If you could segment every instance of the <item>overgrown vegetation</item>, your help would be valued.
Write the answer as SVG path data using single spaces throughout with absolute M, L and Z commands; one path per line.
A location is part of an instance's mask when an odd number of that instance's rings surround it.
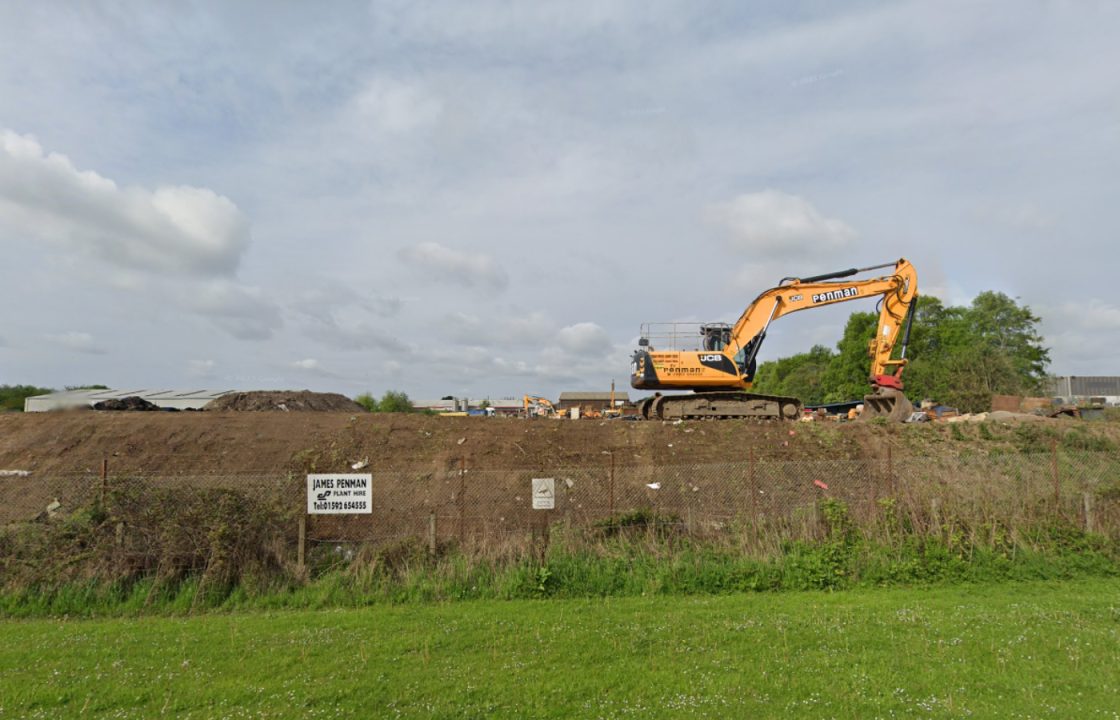
M 0 412 L 11 411 L 23 412 L 24 406 L 24 400 L 29 397 L 52 393 L 54 389 L 27 385 L 0 385 Z
M 547 543 L 538 535 L 441 540 L 434 555 L 419 539 L 384 545 L 321 543 L 310 546 L 305 570 L 295 567 L 295 517 L 265 493 L 212 489 L 166 489 L 127 483 L 99 504 L 59 521 L 33 523 L 0 531 L 0 612 L 10 615 L 84 615 L 148 612 L 185 612 L 210 608 L 322 607 L 474 599 L 716 594 L 759 591 L 836 590 L 877 586 L 1110 576 L 1120 574 L 1120 550 L 1113 535 L 1085 532 L 1078 519 L 1045 504 L 1011 507 L 997 497 L 977 496 L 967 504 L 950 498 L 943 505 L 912 498 L 881 498 L 872 514 L 855 518 L 845 502 L 828 497 L 798 516 L 693 525 L 680 517 L 644 510 L 630 511 L 583 528 L 554 523 Z M 1119 489 L 1101 486 L 1096 496 L 1101 511 L 1120 502 Z
M 385 392 L 379 400 L 370 393 L 359 394 L 354 400 L 371 412 L 380 412 L 384 413 L 397 412 L 411 413 L 416 411 L 409 396 L 405 392 L 389 390 Z
M 1028 395 L 1041 393 L 1049 356 L 1038 330 L 1039 319 L 1029 308 L 1001 293 L 984 291 L 968 306 L 946 306 L 937 298 L 923 297 L 919 300 L 908 352 L 910 363 L 905 372 L 907 394 L 915 398 L 933 398 L 967 412 L 988 411 L 993 394 Z M 823 346 L 814 346 L 809 352 L 760 364 L 755 378 L 756 391 L 795 396 L 809 403 L 838 402 L 860 397 L 867 392 L 868 363 L 867 346 L 877 327 L 878 315 L 871 312 L 852 313 L 835 351 Z

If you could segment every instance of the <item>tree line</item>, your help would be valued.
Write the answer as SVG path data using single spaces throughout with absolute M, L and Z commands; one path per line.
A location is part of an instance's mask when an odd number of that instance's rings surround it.
M 914 319 L 903 379 L 906 393 L 912 400 L 933 399 L 969 413 L 988 410 L 994 394 L 1037 395 L 1044 391 L 1049 353 L 1037 328 L 1041 318 L 1003 293 L 989 291 L 980 294 L 967 306 L 949 306 L 932 297 L 920 297 Z M 835 350 L 817 344 L 807 352 L 760 364 L 755 377 L 753 391 L 797 397 L 809 404 L 849 401 L 867 394 L 869 387 L 868 343 L 877 331 L 878 313 L 858 312 L 851 314 Z

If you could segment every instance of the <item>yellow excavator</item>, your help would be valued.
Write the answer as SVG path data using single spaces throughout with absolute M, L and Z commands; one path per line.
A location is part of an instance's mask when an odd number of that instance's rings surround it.
M 750 393 L 759 351 L 772 321 L 790 313 L 872 297 L 880 297 L 879 326 L 869 345 L 871 393 L 865 397 L 862 419 L 885 417 L 891 421 L 905 421 L 914 410 L 903 393 L 901 375 L 907 361 L 905 356 L 917 298 L 917 278 L 915 269 L 905 258 L 895 262 L 801 278 L 788 277 L 753 300 L 734 325 L 723 323 L 701 324 L 698 332 L 681 330 L 682 324 L 643 324 L 638 348 L 632 357 L 631 386 L 643 390 L 692 390 L 692 394 L 664 395 L 658 393 L 642 401 L 638 410 L 645 419 L 768 418 L 796 420 L 802 412 L 800 399 Z M 891 274 L 857 280 L 842 279 L 891 267 Z M 687 341 L 701 346 L 697 349 L 686 350 L 675 347 Z M 898 335 L 902 334 L 900 357 L 893 358 Z
M 556 417 L 559 412 L 552 402 L 542 396 L 530 395 L 526 394 L 523 398 L 523 412 L 526 417 Z

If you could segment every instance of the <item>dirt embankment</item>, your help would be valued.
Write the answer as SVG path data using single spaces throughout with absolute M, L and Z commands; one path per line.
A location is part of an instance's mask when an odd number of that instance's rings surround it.
M 338 393 L 319 393 L 306 391 L 255 391 L 231 393 L 216 399 L 206 405 L 205 411 L 267 411 L 290 412 L 340 412 L 365 413 L 366 409 L 352 400 Z
M 371 469 L 444 469 L 464 460 L 478 469 L 525 469 L 608 465 L 613 454 L 616 464 L 629 466 L 744 461 L 753 453 L 759 458 L 862 457 L 886 428 L 857 427 L 831 428 L 824 434 L 800 424 L 729 422 L 667 424 L 648 422 L 442 417 L 356 413 L 255 413 L 210 411 L 203 413 L 57 413 L 0 415 L 0 469 L 24 469 L 39 475 L 50 473 L 97 472 L 106 457 L 113 473 L 132 472 L 154 475 L 339 471 L 367 458 Z

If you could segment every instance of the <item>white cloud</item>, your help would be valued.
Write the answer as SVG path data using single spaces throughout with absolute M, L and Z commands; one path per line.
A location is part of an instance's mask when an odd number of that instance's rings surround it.
M 308 336 L 336 348 L 344 350 L 355 350 L 376 349 L 402 356 L 410 355 L 412 351 L 408 345 L 380 326 L 365 320 L 340 320 L 333 318 L 310 325 L 306 332 Z
M 432 273 L 442 279 L 462 285 L 492 292 L 499 292 L 508 286 L 508 276 L 503 268 L 489 256 L 479 253 L 469 253 L 453 249 L 434 242 L 423 242 L 401 250 L 399 256 L 401 260 L 419 270 Z
M 204 317 L 237 339 L 260 340 L 270 338 L 283 324 L 279 309 L 259 288 L 249 287 L 225 280 L 214 280 L 181 289 L 181 304 L 192 312 Z
M 308 358 L 295 361 L 291 364 L 294 368 L 306 370 L 315 370 L 319 369 L 319 360 L 312 358 Z
M 610 335 L 600 326 L 592 322 L 581 322 L 561 329 L 557 334 L 557 342 L 561 348 L 571 353 L 585 355 L 602 354 L 610 350 L 611 345 Z
M 727 202 L 716 204 L 707 209 L 708 220 L 727 230 L 732 247 L 746 252 L 753 258 L 768 260 L 829 254 L 847 248 L 856 237 L 855 231 L 842 221 L 825 217 L 810 203 L 802 197 L 768 189 L 761 192 L 740 195 Z
M 0 226 L 8 226 L 29 237 L 50 240 L 72 251 L 124 268 L 171 274 L 233 274 L 249 241 L 249 224 L 233 202 L 205 188 L 172 185 L 151 190 L 134 187 L 122 187 L 95 172 L 78 170 L 65 155 L 46 152 L 34 138 L 3 129 L 0 133 Z
M 378 77 L 370 80 L 352 100 L 353 117 L 352 121 L 371 129 L 395 133 L 407 132 L 434 123 L 444 111 L 442 101 L 420 85 L 406 83 L 390 78 Z
M 84 332 L 71 331 L 69 332 L 54 334 L 48 334 L 44 336 L 47 340 L 64 348 L 70 351 L 88 354 L 105 354 L 105 350 L 98 346 L 91 334 Z
M 211 378 L 215 377 L 216 361 L 209 359 L 194 359 L 189 361 L 187 368 L 187 376 L 194 378 Z
M 1082 375 L 1107 374 L 1108 370 L 1100 364 L 1099 357 L 1113 357 L 1115 348 L 1120 346 L 1120 307 L 1097 299 L 1092 299 L 1083 303 L 1067 302 L 1052 305 L 1040 304 L 1036 309 L 1041 320 L 1041 332 L 1045 343 L 1051 350 L 1051 360 L 1050 371 L 1059 375 Z
M 1051 213 L 1046 211 L 1038 205 L 1030 202 L 1018 202 L 1008 203 L 992 201 L 986 204 L 973 208 L 971 215 L 977 220 L 989 224 L 1003 227 L 1018 232 L 1043 232 L 1053 229 L 1057 224 L 1057 218 Z

